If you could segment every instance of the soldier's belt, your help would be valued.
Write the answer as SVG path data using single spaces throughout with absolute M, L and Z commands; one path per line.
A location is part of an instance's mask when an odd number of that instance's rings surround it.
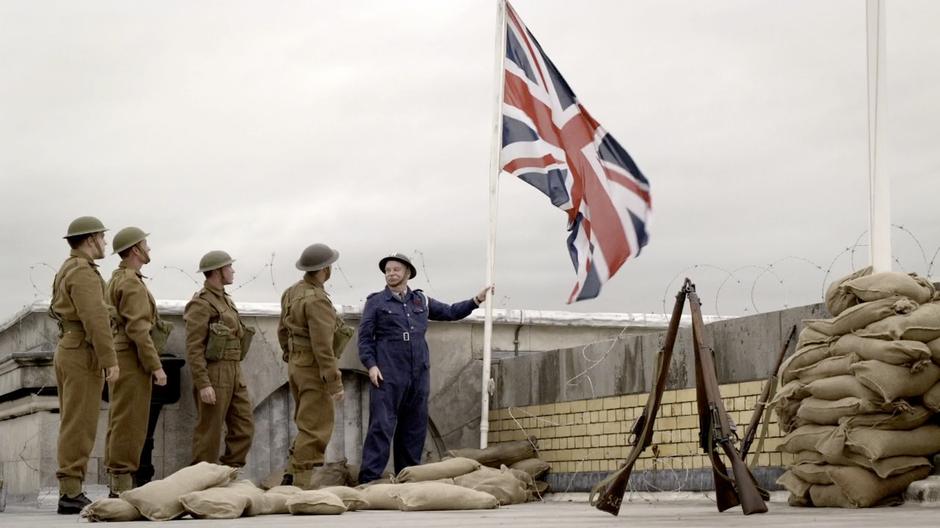
M 84 333 L 84 328 L 83 324 L 79 321 L 63 320 L 59 320 L 60 325 L 63 332 L 80 332 Z
M 376 341 L 395 342 L 408 342 L 413 340 L 422 338 L 424 334 L 423 332 L 400 332 L 402 333 L 380 335 L 376 337 Z

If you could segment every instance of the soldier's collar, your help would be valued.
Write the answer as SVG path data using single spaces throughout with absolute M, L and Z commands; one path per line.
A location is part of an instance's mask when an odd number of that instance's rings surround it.
M 386 286 L 385 290 L 387 299 L 392 299 L 397 300 L 401 302 L 404 302 L 412 292 L 411 288 L 407 287 L 403 295 L 399 298 L 397 294 L 391 290 L 390 286 Z
M 317 282 L 310 277 L 305 274 L 302 280 L 308 284 L 315 287 L 326 290 L 324 284 L 320 283 Z
M 142 279 L 147 277 L 143 275 L 140 269 L 135 270 L 130 268 L 123 260 L 118 264 L 118 269 L 129 270 L 134 272 L 136 276 Z
M 204 289 L 215 294 L 224 298 L 225 294 L 224 287 L 218 288 L 208 282 L 208 281 L 204 281 Z
M 70 252 L 70 257 L 79 258 L 85 260 L 94 267 L 98 267 L 98 266 L 91 257 L 77 249 L 72 249 Z

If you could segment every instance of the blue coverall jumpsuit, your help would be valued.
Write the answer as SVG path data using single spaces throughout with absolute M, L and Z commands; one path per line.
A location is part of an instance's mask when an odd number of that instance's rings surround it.
M 378 388 L 370 384 L 370 414 L 368 432 L 364 442 L 359 482 L 364 483 L 380 478 L 388 462 L 390 444 L 394 441 L 394 465 L 396 474 L 405 467 L 420 464 L 428 426 L 429 368 L 429 352 L 425 336 L 429 320 L 452 321 L 466 318 L 478 305 L 471 299 L 450 305 L 431 299 L 418 290 L 408 290 L 401 301 L 387 286 L 384 291 L 373 293 L 367 299 L 360 322 L 358 344 L 360 360 L 366 368 L 378 366 L 384 379 Z

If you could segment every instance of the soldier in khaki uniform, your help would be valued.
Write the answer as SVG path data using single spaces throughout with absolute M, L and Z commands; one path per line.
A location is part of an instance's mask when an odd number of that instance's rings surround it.
M 322 243 L 306 247 L 295 266 L 305 272 L 302 280 L 288 288 L 282 296 L 278 336 L 284 359 L 288 362 L 288 377 L 290 389 L 295 402 L 294 418 L 298 431 L 290 450 L 289 472 L 284 481 L 307 490 L 310 486 L 314 468 L 324 464 L 324 453 L 332 433 L 334 421 L 333 401 L 340 401 L 344 394 L 340 371 L 337 367 L 337 359 L 353 331 L 337 315 L 324 285 L 331 275 L 331 264 L 338 260 L 339 253 Z
M 116 311 L 118 324 L 114 342 L 117 358 L 122 374 L 119 380 L 109 384 L 109 417 L 105 456 L 107 469 L 110 475 L 109 488 L 112 496 L 133 488 L 133 474 L 138 470 L 141 451 L 146 440 L 152 387 L 151 376 L 155 385 L 163 386 L 168 381 L 158 356 L 168 336 L 169 324 L 158 320 L 155 301 L 142 279 L 141 267 L 150 262 L 150 249 L 146 239 L 148 234 L 135 227 L 128 227 L 118 232 L 113 239 L 114 252 L 122 258 L 121 262 L 108 283 L 108 299 Z
M 71 253 L 54 278 L 50 315 L 58 321 L 61 332 L 54 358 L 60 413 L 58 444 L 58 471 L 59 489 L 58 514 L 79 513 L 90 501 L 83 493 L 82 486 L 89 457 L 94 445 L 102 391 L 104 381 L 114 382 L 118 379 L 119 371 L 112 340 L 111 312 L 106 300 L 105 284 L 93 260 L 104 258 L 106 245 L 104 233 L 107 228 L 95 217 L 79 217 L 70 224 L 65 238 L 71 248 Z
M 192 376 L 197 413 L 197 422 L 193 434 L 192 463 L 203 461 L 237 467 L 244 467 L 253 435 L 253 407 L 241 375 L 240 362 L 248 348 L 253 331 L 243 325 L 234 303 L 224 290 L 224 286 L 232 284 L 234 276 L 233 260 L 225 251 L 211 251 L 201 258 L 199 271 L 206 276 L 204 286 L 185 307 L 184 314 L 188 360 Z M 220 457 L 220 442 L 225 425 L 225 451 Z

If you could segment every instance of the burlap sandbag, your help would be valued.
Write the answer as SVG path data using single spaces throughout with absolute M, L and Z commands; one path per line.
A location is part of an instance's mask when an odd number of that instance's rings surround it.
M 931 360 L 931 352 L 927 345 L 918 341 L 907 341 L 903 340 L 895 341 L 861 337 L 853 334 L 847 334 L 842 336 L 831 345 L 832 355 L 846 355 L 850 353 L 855 353 L 863 360 L 877 360 L 888 364 L 914 366 Z
M 348 511 L 354 511 L 362 509 L 368 509 L 369 505 L 362 492 L 354 488 L 343 486 L 334 486 L 323 488 L 319 491 L 323 491 L 334 494 L 342 500 Z
M 830 486 L 815 485 L 811 487 L 810 492 L 812 503 L 818 507 L 862 508 L 875 506 L 889 498 L 901 494 L 911 482 L 922 479 L 930 473 L 930 468 L 920 468 L 886 479 L 882 479 L 870 471 L 862 468 L 849 466 L 839 467 L 833 466 L 829 473 L 834 484 Z
M 891 316 L 872 323 L 857 332 L 858 336 L 890 340 L 913 340 L 927 343 L 940 337 L 940 303 L 932 302 L 921 306 L 911 313 Z
M 550 491 L 550 484 L 544 481 L 536 480 L 535 483 L 535 491 L 538 497 Z
M 290 512 L 287 506 L 287 500 L 293 495 L 304 490 L 295 486 L 276 486 L 269 489 L 265 494 L 265 514 L 286 514 Z
M 315 469 L 311 478 L 310 489 L 318 489 L 331 486 L 346 486 L 356 484 L 356 480 L 351 475 L 344 458 L 342 461 L 327 463 L 322 466 Z
M 851 373 L 850 367 L 860 359 L 855 353 L 844 356 L 835 356 L 826 358 L 808 367 L 794 371 L 794 373 L 799 381 L 806 384 L 816 380 L 842 375 L 846 375 Z
M 833 401 L 811 397 L 802 401 L 797 413 L 797 417 L 808 423 L 823 425 L 837 425 L 841 418 L 862 414 L 877 412 L 883 410 L 884 403 L 879 401 L 866 400 L 854 397 L 849 397 Z
M 86 519 L 90 522 L 122 522 L 135 521 L 144 518 L 138 510 L 133 505 L 121 498 L 105 498 L 99 499 L 84 507 L 79 516 Z
M 935 364 L 940 364 L 940 338 L 939 338 L 928 341 L 926 344 L 931 353 L 931 358 Z
M 268 504 L 265 498 L 265 492 L 247 480 L 242 480 L 225 485 L 205 490 L 188 493 L 180 497 L 180 501 L 186 511 L 196 519 L 231 519 L 243 516 L 251 516 L 268 513 Z
M 797 379 L 798 373 L 816 364 L 822 360 L 830 357 L 830 345 L 827 343 L 818 343 L 816 344 L 808 345 L 798 349 L 782 363 L 778 373 L 778 378 L 785 384 L 789 383 Z
M 825 296 L 825 303 L 830 314 L 836 317 L 845 310 L 859 303 L 859 299 L 853 293 L 842 288 L 846 282 L 871 274 L 872 270 L 871 266 L 858 270 L 849 275 L 832 282 L 827 289 Z
M 893 401 L 898 399 L 923 395 L 936 383 L 940 380 L 940 367 L 931 362 L 927 363 L 926 367 L 917 372 L 912 372 L 908 367 L 893 365 L 874 360 L 856 362 L 851 367 L 851 371 L 859 380 L 862 384 L 879 394 L 886 401 Z
M 778 484 L 791 493 L 791 496 L 801 499 L 808 498 L 811 484 L 801 479 L 794 474 L 792 470 L 788 470 L 779 477 L 776 482 Z
M 347 509 L 343 501 L 334 494 L 320 490 L 305 490 L 290 496 L 287 501 L 287 506 L 290 513 L 296 515 L 336 515 L 344 513 Z
M 829 336 L 840 336 L 866 327 L 871 324 L 897 314 L 909 313 L 917 309 L 917 303 L 905 298 L 892 297 L 871 302 L 860 304 L 847 309 L 837 317 L 830 319 L 813 319 L 804 321 L 806 326 Z
M 526 502 L 528 495 L 523 483 L 516 478 L 507 467 L 505 471 L 487 467 L 482 467 L 476 471 L 455 478 L 456 485 L 488 493 L 496 497 L 501 505 L 508 505 Z
M 827 472 L 829 468 L 838 467 L 827 464 L 801 463 L 790 466 L 790 471 L 796 476 L 803 481 L 810 484 L 822 484 L 826 485 L 834 483 Z
M 920 304 L 929 303 L 935 292 L 933 285 L 927 280 L 914 274 L 907 274 L 899 272 L 880 272 L 848 281 L 842 286 L 843 292 L 852 294 L 862 301 L 874 301 L 895 296 L 906 297 Z
M 458 449 L 448 451 L 449 456 L 469 458 L 477 461 L 486 466 L 498 468 L 502 465 L 510 466 L 515 463 L 527 459 L 537 457 L 538 438 L 531 436 L 526 440 L 521 440 L 496 444 L 490 446 L 485 449 Z
M 439 483 L 426 483 L 422 485 L 405 486 L 393 492 L 397 499 L 401 511 L 458 510 L 494 509 L 499 506 L 497 498 L 488 493 L 458 486 Z
M 522 483 L 524 489 L 531 494 L 531 493 L 535 491 L 535 479 L 528 473 L 522 470 L 511 468 L 507 468 L 504 466 L 500 469 L 503 471 L 507 471 L 513 475 L 518 481 Z
M 871 471 L 881 478 L 887 478 L 905 473 L 923 467 L 932 467 L 930 461 L 925 457 L 903 456 L 892 457 L 871 461 L 859 455 L 847 452 L 833 456 L 829 456 L 813 451 L 803 451 L 795 455 L 793 465 L 799 465 L 814 464 L 822 466 L 829 465 L 862 467 Z
M 849 430 L 856 429 L 877 428 L 883 430 L 912 430 L 924 425 L 931 416 L 931 412 L 920 406 L 912 407 L 903 402 L 898 402 L 889 405 L 896 405 L 893 411 L 888 413 L 879 413 L 846 417 L 839 420 L 839 424 L 836 429 L 816 444 L 817 450 L 827 456 L 832 457 L 840 456 L 844 452 Z
M 377 510 L 398 510 L 399 508 L 395 493 L 404 488 L 409 486 L 422 485 L 428 485 L 428 483 L 400 484 L 381 483 L 372 483 L 358 487 L 363 497 L 368 504 L 367 508 L 362 509 Z
M 401 470 L 395 479 L 401 483 L 428 481 L 436 480 L 444 478 L 454 478 L 474 471 L 480 468 L 481 464 L 477 461 L 472 459 L 460 457 L 443 460 L 439 462 L 407 467 Z
M 237 473 L 237 468 L 213 464 L 205 462 L 201 462 L 195 465 L 186 467 L 163 479 L 150 482 L 141 487 L 121 493 L 121 498 L 126 500 L 139 510 L 142 515 L 150 520 L 156 521 L 171 520 L 183 515 L 185 511 L 179 499 L 185 494 L 227 484 L 234 479 Z
M 873 460 L 896 456 L 929 456 L 940 451 L 940 426 L 934 425 L 925 425 L 909 431 L 898 431 L 862 428 L 849 430 L 845 444 L 848 450 Z
M 773 408 L 778 418 L 778 424 L 782 432 L 787 433 L 791 432 L 796 428 L 797 414 L 800 403 L 808 394 L 805 389 L 806 386 L 797 379 L 786 384 L 779 388 L 773 401 Z
M 923 403 L 926 408 L 933 412 L 940 412 L 940 381 L 931 387 L 923 396 Z
M 835 429 L 835 426 L 821 425 L 805 425 L 793 431 L 783 438 L 780 448 L 781 451 L 789 453 L 795 453 L 808 450 L 816 450 L 815 446 L 817 442 L 823 439 Z
M 811 345 L 829 343 L 837 339 L 832 336 L 823 333 L 808 327 L 805 327 L 800 331 L 797 343 L 796 350 L 804 348 Z
M 866 387 L 853 375 L 841 375 L 812 381 L 806 385 L 805 390 L 813 397 L 826 400 L 839 400 L 843 398 L 852 397 L 870 400 L 876 400 L 880 397 L 876 392 Z
M 511 464 L 510 468 L 524 471 L 529 474 L 532 478 L 537 480 L 547 474 L 551 468 L 550 464 L 539 458 L 530 458 Z

